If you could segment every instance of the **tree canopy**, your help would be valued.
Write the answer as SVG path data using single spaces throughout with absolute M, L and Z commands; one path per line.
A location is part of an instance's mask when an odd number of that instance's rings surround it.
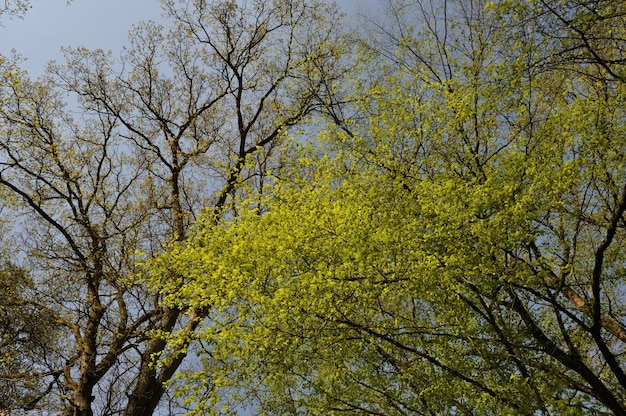
M 362 20 L 359 28 L 348 25 L 333 2 L 302 0 L 162 0 L 166 26 L 147 21 L 135 27 L 121 56 L 79 47 L 65 49 L 65 63 L 51 64 L 39 79 L 31 79 L 13 59 L 0 57 L 0 206 L 3 216 L 0 275 L 0 413 L 60 413 L 65 416 L 178 414 L 377 415 L 549 415 L 626 414 L 626 265 L 623 254 L 626 249 L 626 3 L 609 0 L 388 0 L 386 13 Z M 24 1 L 8 1 L 0 11 L 20 14 Z
M 626 191 L 625 92 L 622 42 L 624 10 L 612 2 L 448 2 L 393 3 L 398 26 L 370 50 L 395 43 L 395 50 L 379 55 L 386 76 L 376 85 L 356 93 L 359 117 L 337 128 L 330 127 L 313 140 L 292 142 L 294 157 L 272 175 L 270 190 L 238 199 L 235 217 L 216 219 L 210 212 L 197 224 L 193 237 L 152 262 L 152 285 L 163 293 L 166 306 L 204 309 L 209 317 L 195 334 L 172 334 L 171 343 L 193 338 L 204 366 L 186 374 L 186 387 L 178 393 L 196 405 L 195 412 L 222 414 L 246 403 L 262 414 L 622 414 L 626 413 L 624 268 Z M 165 277 L 171 271 L 182 277 L 175 283 Z

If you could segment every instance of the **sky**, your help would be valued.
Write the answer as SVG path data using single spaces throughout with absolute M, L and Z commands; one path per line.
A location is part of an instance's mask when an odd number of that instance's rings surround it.
M 69 6 L 65 0 L 32 0 L 32 7 L 22 19 L 9 19 L 3 16 L 3 27 L 0 27 L 0 54 L 10 55 L 12 48 L 28 60 L 22 65 L 33 75 L 40 74 L 48 61 L 54 59 L 62 61 L 63 57 L 60 51 L 61 46 L 85 46 L 91 49 L 100 48 L 107 50 L 119 51 L 126 42 L 128 32 L 134 23 L 144 20 L 161 20 L 161 8 L 156 0 L 74 0 Z
M 90 49 L 100 48 L 106 50 L 112 50 L 115 57 L 127 42 L 127 34 L 134 24 L 146 20 L 162 21 L 161 8 L 157 0 L 74 0 L 68 5 L 66 0 L 32 0 L 32 7 L 22 19 L 10 19 L 4 16 L 0 28 L 0 54 L 9 55 L 13 49 L 27 59 L 22 65 L 34 77 L 42 73 L 49 60 L 64 61 L 60 48 L 64 46 L 84 46 Z M 339 0 L 339 4 L 346 13 L 352 15 L 378 4 L 381 0 Z

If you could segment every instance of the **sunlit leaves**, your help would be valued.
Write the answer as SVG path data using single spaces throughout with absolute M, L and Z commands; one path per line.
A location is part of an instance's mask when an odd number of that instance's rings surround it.
M 191 397 L 233 406 L 254 402 L 267 414 L 475 414 L 582 413 L 623 410 L 624 311 L 619 300 L 623 293 L 623 212 L 625 208 L 623 85 L 613 79 L 588 77 L 589 72 L 539 70 L 523 34 L 496 23 L 496 13 L 514 10 L 512 3 L 458 4 L 438 16 L 421 8 L 423 18 L 434 18 L 422 32 L 407 30 L 397 45 L 402 61 L 398 73 L 366 92 L 356 107 L 369 118 L 346 129 L 326 130 L 278 172 L 271 192 L 238 202 L 237 215 L 219 222 L 209 217 L 198 225 L 196 237 L 187 245 L 177 247 L 153 263 L 153 284 L 162 291 L 166 305 L 206 307 L 211 318 L 195 337 L 204 350 L 204 371 L 221 383 L 196 385 Z M 166 269 L 182 276 L 181 289 L 160 277 Z M 450 38 L 437 37 L 442 27 L 449 29 Z M 510 13 L 505 23 L 514 24 L 519 15 Z M 533 47 L 550 45 L 539 40 Z

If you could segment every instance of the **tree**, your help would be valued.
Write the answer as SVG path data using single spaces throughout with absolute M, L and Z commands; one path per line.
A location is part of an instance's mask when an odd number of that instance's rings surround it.
M 28 297 L 33 292 L 33 282 L 22 269 L 10 264 L 4 264 L 0 272 L 0 388 L 3 393 L 0 403 L 0 411 L 10 413 L 18 409 L 30 410 L 38 408 L 52 386 L 46 382 L 48 377 L 55 378 L 61 374 L 45 374 L 47 364 L 56 361 L 56 350 L 60 344 L 58 337 L 57 325 L 53 318 L 32 305 Z
M 61 325 L 66 342 L 58 352 L 62 359 L 49 367 L 50 396 L 59 398 L 63 415 L 120 414 L 153 414 L 165 394 L 166 384 L 177 371 L 188 351 L 185 342 L 169 345 L 163 336 L 175 330 L 190 333 L 196 329 L 205 311 L 161 306 L 159 293 L 150 291 L 142 282 L 137 258 L 157 256 L 171 241 L 184 241 L 196 214 L 208 207 L 217 217 L 229 214 L 230 199 L 241 181 L 255 189 L 262 186 L 267 170 L 280 161 L 279 145 L 288 129 L 304 123 L 310 114 L 336 109 L 340 91 L 337 84 L 345 70 L 339 57 L 344 45 L 338 28 L 337 9 L 330 3 L 302 1 L 261 0 L 242 5 L 234 1 L 162 2 L 173 23 L 169 30 L 152 23 L 139 24 L 129 36 L 130 44 L 117 64 L 109 54 L 79 48 L 66 50 L 67 64 L 51 66 L 43 77 L 32 81 L 12 63 L 3 65 L 0 87 L 0 184 L 6 194 L 5 205 L 16 213 L 23 235 L 19 257 L 26 256 L 23 266 L 35 285 L 29 302 Z M 171 283 L 182 280 L 179 274 L 166 274 Z
M 200 413 L 222 401 L 226 407 L 252 401 L 263 414 L 626 414 L 625 389 L 626 310 L 623 305 L 626 191 L 625 95 L 619 46 L 598 41 L 585 54 L 602 47 L 601 59 L 563 59 L 541 66 L 535 57 L 563 49 L 549 36 L 527 31 L 527 2 L 440 2 L 441 9 L 429 9 L 426 2 L 412 2 L 421 19 L 396 38 L 395 73 L 365 95 L 360 105 L 370 119 L 364 128 L 329 130 L 300 150 L 299 156 L 275 175 L 271 192 L 239 201 L 236 218 L 204 218 L 190 242 L 178 245 L 152 263 L 152 283 L 163 292 L 166 306 L 208 308 L 211 319 L 194 338 L 204 354 L 204 368 L 188 374 L 188 393 Z M 606 16 L 614 3 L 594 2 L 593 15 Z M 165 269 L 183 276 L 182 287 L 163 278 Z M 561 14 L 577 11 L 567 2 L 557 2 Z M 623 31 L 618 13 L 608 26 Z M 572 25 L 580 40 L 586 38 Z

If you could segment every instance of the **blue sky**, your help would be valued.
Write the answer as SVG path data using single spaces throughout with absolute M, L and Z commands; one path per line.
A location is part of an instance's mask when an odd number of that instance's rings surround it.
M 31 10 L 21 19 L 3 19 L 4 27 L 0 27 L 0 54 L 8 55 L 13 48 L 29 60 L 23 65 L 33 75 L 38 75 L 50 59 L 62 60 L 61 46 L 85 46 L 89 48 L 101 48 L 107 50 L 119 51 L 126 42 L 128 32 L 134 23 L 144 20 L 159 20 L 161 15 L 161 8 L 156 0 L 75 0 L 68 6 L 65 0 L 33 0 Z
M 40 75 L 47 62 L 54 59 L 62 61 L 61 46 L 85 46 L 91 49 L 100 48 L 113 51 L 115 56 L 127 42 L 127 33 L 135 23 L 145 20 L 153 20 L 157 21 L 161 19 L 161 9 L 158 0 L 73 0 L 69 6 L 65 0 L 32 0 L 32 9 L 21 19 L 9 19 L 3 16 L 2 27 L 0 25 L 0 54 L 9 55 L 13 49 L 28 59 L 22 66 L 34 76 Z M 364 5 L 377 5 L 383 0 L 342 0 L 338 2 L 347 13 L 352 14 L 357 10 L 364 10 Z

